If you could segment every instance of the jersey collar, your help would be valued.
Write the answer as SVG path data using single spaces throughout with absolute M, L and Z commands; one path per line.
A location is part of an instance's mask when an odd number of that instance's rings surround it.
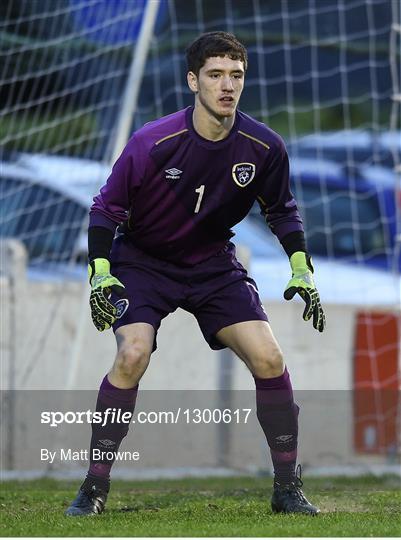
M 211 141 L 203 137 L 197 133 L 193 125 L 193 116 L 194 106 L 191 106 L 186 109 L 186 125 L 189 131 L 190 136 L 199 144 L 204 147 L 210 149 L 214 150 L 220 149 L 228 145 L 236 134 L 238 130 L 238 126 L 240 118 L 237 110 L 236 115 L 234 123 L 227 137 L 221 140 L 217 141 Z

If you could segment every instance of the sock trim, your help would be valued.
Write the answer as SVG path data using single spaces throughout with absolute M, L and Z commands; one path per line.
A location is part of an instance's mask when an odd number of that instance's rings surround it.
M 287 388 L 290 381 L 289 373 L 286 366 L 285 367 L 284 372 L 279 376 L 271 378 L 262 378 L 254 377 L 255 383 L 257 389 L 280 389 Z

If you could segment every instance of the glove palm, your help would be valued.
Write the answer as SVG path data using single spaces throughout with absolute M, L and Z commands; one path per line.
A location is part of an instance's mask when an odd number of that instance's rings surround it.
M 128 306 L 128 300 L 123 299 L 113 303 L 109 300 L 112 292 L 120 296 L 124 293 L 125 287 L 119 280 L 110 274 L 110 262 L 106 259 L 99 258 L 93 260 L 88 267 L 88 274 L 91 287 L 90 302 L 92 320 L 97 330 L 102 331 L 109 329 L 116 320 L 122 317 Z
M 284 292 L 284 298 L 289 301 L 298 293 L 304 301 L 306 305 L 303 314 L 303 320 L 308 321 L 313 315 L 313 325 L 319 332 L 323 332 L 326 322 L 322 306 L 321 306 L 319 294 L 315 286 L 313 278 L 313 268 L 311 259 L 305 252 L 295 252 L 290 258 L 290 263 L 292 271 L 292 277 L 288 283 Z

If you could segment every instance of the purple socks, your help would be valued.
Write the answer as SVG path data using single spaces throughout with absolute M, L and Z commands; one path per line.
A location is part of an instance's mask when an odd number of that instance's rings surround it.
M 96 483 L 97 486 L 108 492 L 109 486 L 110 471 L 114 461 L 113 453 L 117 452 L 123 438 L 127 435 L 132 415 L 134 411 L 138 389 L 138 385 L 130 389 L 120 389 L 112 385 L 109 381 L 106 374 L 100 386 L 96 407 L 96 411 L 101 413 L 103 420 L 99 423 L 92 423 L 92 435 L 90 449 L 90 467 L 84 485 Z M 120 421 L 122 417 L 124 421 Z
M 266 379 L 255 378 L 256 394 L 257 416 L 264 433 L 271 452 L 276 482 L 280 484 L 287 484 L 294 480 L 297 455 L 298 421 L 299 408 L 294 402 L 291 382 L 286 367 L 282 376 Z M 96 411 L 102 413 L 102 423 L 92 423 L 92 435 L 90 449 L 90 465 L 84 486 L 88 486 L 94 483 L 103 490 L 108 491 L 110 471 L 115 459 L 109 454 L 117 452 L 123 438 L 127 435 L 132 415 L 134 411 L 138 389 L 138 385 L 130 389 L 119 389 L 110 383 L 106 375 L 101 383 L 96 407 Z M 128 422 L 116 421 L 117 415 L 120 419 L 124 413 Z
M 275 482 L 281 484 L 287 484 L 294 480 L 297 455 L 298 420 L 299 407 L 294 403 L 292 387 L 288 371 L 286 367 L 282 376 L 266 379 L 255 378 L 257 414 L 258 419 L 266 437 L 271 453 L 275 476 Z

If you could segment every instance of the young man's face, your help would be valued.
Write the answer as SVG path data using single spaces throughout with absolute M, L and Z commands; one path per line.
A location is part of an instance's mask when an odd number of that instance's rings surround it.
M 200 102 L 210 113 L 219 118 L 229 117 L 234 114 L 244 86 L 244 66 L 242 60 L 233 60 L 226 56 L 224 57 L 211 57 L 207 59 L 203 67 L 200 69 L 198 77 L 192 72 L 188 72 L 188 83 L 191 90 L 196 93 Z

